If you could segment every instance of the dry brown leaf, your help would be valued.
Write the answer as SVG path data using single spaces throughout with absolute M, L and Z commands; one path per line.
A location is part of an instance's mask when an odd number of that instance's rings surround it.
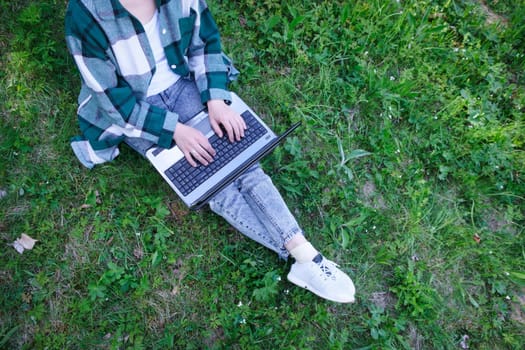
M 15 249 L 18 253 L 22 254 L 25 250 L 29 250 L 33 249 L 34 246 L 37 241 L 26 234 L 22 233 L 20 238 L 16 239 L 12 244 Z

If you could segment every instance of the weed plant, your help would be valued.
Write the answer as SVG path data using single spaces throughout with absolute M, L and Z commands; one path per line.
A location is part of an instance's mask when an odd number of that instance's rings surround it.
M 521 349 L 525 338 L 525 150 L 525 2 L 521 0 L 475 1 L 209 1 L 223 35 L 224 46 L 243 75 L 232 87 L 278 131 L 301 119 L 302 129 L 262 162 L 313 242 L 352 276 L 358 291 L 356 304 L 342 305 L 327 302 L 285 281 L 289 266 L 267 250 L 241 236 L 208 210 L 189 212 L 146 162 L 124 146 L 117 160 L 86 171 L 77 161 L 67 143 L 78 131 L 75 115 L 79 76 L 66 51 L 63 36 L 64 0 L 33 1 L 0 1 L 0 236 L 4 247 L 0 252 L 0 349 L 467 349 Z M 23 232 L 38 240 L 34 249 L 21 255 L 9 246 Z

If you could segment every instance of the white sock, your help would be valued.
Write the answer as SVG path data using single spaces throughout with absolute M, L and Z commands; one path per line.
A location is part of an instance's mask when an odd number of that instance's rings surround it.
M 314 248 L 310 242 L 305 242 L 296 247 L 291 250 L 290 249 L 290 253 L 293 257 L 298 263 L 303 263 L 308 262 L 314 260 L 312 259 L 320 253 Z

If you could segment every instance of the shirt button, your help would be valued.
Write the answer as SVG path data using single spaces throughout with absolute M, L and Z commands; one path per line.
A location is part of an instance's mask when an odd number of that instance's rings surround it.
M 170 67 L 173 69 L 177 68 L 176 67 L 175 63 L 174 65 L 173 63 Z
M 164 29 L 162 29 L 162 33 L 164 36 L 167 32 L 167 31 L 164 27 Z

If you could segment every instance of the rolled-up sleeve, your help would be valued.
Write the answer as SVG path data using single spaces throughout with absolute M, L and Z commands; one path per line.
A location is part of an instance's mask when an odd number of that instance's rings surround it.
M 196 0 L 194 5 L 196 9 L 194 14 L 196 17 L 192 39 L 190 47 L 188 51 L 188 59 L 190 68 L 194 73 L 197 86 L 201 94 L 201 100 L 204 103 L 212 99 L 218 99 L 231 100 L 231 95 L 228 89 L 229 80 L 228 75 L 228 67 L 224 61 L 219 31 L 215 21 L 204 0 Z

